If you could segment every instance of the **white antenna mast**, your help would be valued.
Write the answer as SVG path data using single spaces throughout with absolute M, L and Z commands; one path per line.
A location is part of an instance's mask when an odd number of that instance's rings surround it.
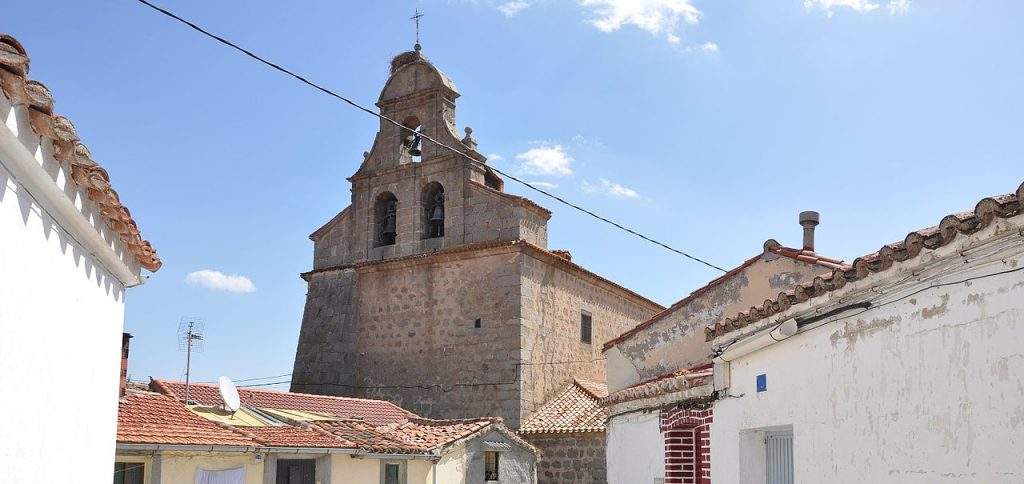
M 190 370 L 191 356 L 194 350 L 199 353 L 202 349 L 204 322 L 201 318 L 191 317 L 184 317 L 180 320 L 178 329 L 179 343 L 179 349 L 186 352 L 185 387 L 185 404 L 188 405 L 190 401 Z

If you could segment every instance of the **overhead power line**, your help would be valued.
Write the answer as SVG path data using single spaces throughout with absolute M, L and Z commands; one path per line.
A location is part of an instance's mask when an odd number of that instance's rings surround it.
M 179 22 L 198 32 L 223 44 L 273 69 L 289 76 L 327 95 L 335 98 L 359 110 L 409 132 L 413 130 L 390 118 L 365 107 L 349 98 L 316 83 L 303 76 L 270 61 L 226 39 L 203 28 L 192 22 L 146 0 L 136 0 L 162 14 Z M 644 240 L 699 263 L 722 272 L 728 272 L 719 266 L 671 246 L 612 220 L 516 177 L 475 159 L 465 152 L 421 133 L 416 133 L 423 139 L 459 155 L 470 162 L 486 167 L 532 190 L 547 196 L 565 205 Z

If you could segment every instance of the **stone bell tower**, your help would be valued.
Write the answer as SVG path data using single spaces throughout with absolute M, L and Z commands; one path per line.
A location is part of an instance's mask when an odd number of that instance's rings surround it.
M 310 236 L 314 243 L 314 269 L 302 275 L 309 285 L 293 373 L 291 391 L 387 399 L 427 417 L 460 418 L 500 415 L 513 427 L 572 377 L 604 379 L 599 345 L 662 309 L 658 305 L 572 263 L 567 253 L 547 251 L 547 224 L 552 212 L 525 198 L 504 193 L 502 179 L 486 165 L 468 126 L 461 140 L 456 133 L 455 100 L 460 96 L 452 80 L 426 59 L 418 47 L 391 60 L 390 74 L 376 104 L 383 115 L 402 124 L 403 128 L 381 119 L 379 131 L 356 173 L 351 176 L 351 204 Z M 426 140 L 423 135 L 464 152 L 476 162 Z M 587 331 L 580 326 L 585 314 Z

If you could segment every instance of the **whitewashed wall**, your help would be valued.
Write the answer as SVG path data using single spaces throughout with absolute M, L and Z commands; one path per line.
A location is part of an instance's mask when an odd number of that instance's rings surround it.
M 0 431 L 0 482 L 39 483 L 65 482 L 73 474 L 77 483 L 109 483 L 113 468 L 123 312 L 124 284 L 115 278 L 70 236 L 28 195 L 32 191 L 3 166 L 12 166 L 15 160 L 0 158 L 0 279 L 0 415 L 5 416 Z M 0 95 L 0 130 L 6 130 L 8 144 L 2 152 L 28 149 L 55 183 L 69 183 L 61 166 L 53 160 L 49 146 L 38 146 L 38 137 L 31 132 L 23 108 L 14 108 Z M 95 213 L 83 197 L 76 202 L 86 218 Z M 65 191 L 72 197 L 81 196 L 69 185 Z M 12 146 L 13 133 L 22 147 Z M 107 230 L 100 221 L 99 231 Z
M 655 478 L 664 477 L 664 443 L 660 430 L 660 413 L 656 411 L 631 413 L 611 417 L 608 422 L 607 444 L 606 451 L 609 484 L 653 484 Z
M 1002 483 L 1024 482 L 1024 296 L 1024 271 L 927 290 L 890 305 L 804 332 L 732 362 L 729 393 L 735 397 L 716 401 L 712 440 L 712 481 L 718 484 L 764 482 L 763 449 L 757 430 L 792 425 L 796 482 Z M 892 291 L 906 294 L 934 282 L 956 281 L 1024 266 L 1019 222 L 1004 221 L 998 230 L 1008 235 L 998 252 L 965 263 L 957 254 L 963 247 L 944 248 L 949 274 L 923 283 L 906 284 Z M 757 374 L 767 375 L 767 391 L 758 394 L 755 384 Z

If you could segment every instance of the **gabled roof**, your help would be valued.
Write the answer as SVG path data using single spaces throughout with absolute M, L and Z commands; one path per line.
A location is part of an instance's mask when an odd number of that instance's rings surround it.
M 704 364 L 695 367 L 668 373 L 649 379 L 613 393 L 602 399 L 600 403 L 604 407 L 624 402 L 653 397 L 684 390 L 706 384 L 710 381 L 712 374 L 711 364 Z
M 1024 182 L 1013 193 L 984 198 L 977 203 L 973 211 L 944 216 L 938 225 L 908 233 L 903 241 L 887 244 L 870 254 L 856 258 L 851 265 L 834 269 L 828 274 L 817 277 L 811 283 L 799 285 L 793 290 L 779 294 L 775 300 L 766 300 L 762 306 L 754 307 L 733 317 L 709 326 L 705 330 L 706 340 L 710 341 L 715 338 L 742 328 L 789 309 L 793 304 L 798 304 L 841 288 L 847 283 L 861 280 L 872 274 L 884 272 L 890 269 L 895 262 L 901 262 L 916 257 L 925 251 L 931 251 L 953 242 L 957 237 L 974 233 L 988 226 L 996 219 L 1004 219 L 1020 214 L 1024 209 Z
M 760 260 L 766 252 L 782 256 L 806 263 L 821 266 L 823 270 L 850 267 L 841 260 L 823 256 L 812 251 L 785 247 L 773 239 L 769 239 L 763 245 L 764 251 L 748 259 L 741 264 L 693 291 L 686 297 L 676 302 L 666 309 L 604 344 L 601 351 L 605 351 L 626 340 L 668 316 L 712 289 L 741 273 L 748 267 Z
M 606 411 L 599 405 L 599 401 L 608 395 L 607 385 L 601 383 L 579 379 L 575 379 L 555 397 L 541 406 L 518 430 L 522 434 L 588 432 L 602 432 L 606 430 L 605 422 L 608 416 Z
M 51 141 L 53 146 L 53 158 L 65 164 L 70 171 L 70 178 L 88 194 L 88 198 L 96 204 L 110 229 L 117 234 L 127 250 L 143 268 L 155 272 L 163 264 L 149 242 L 141 238 L 137 224 L 126 207 L 122 204 L 116 191 L 111 187 L 109 174 L 99 163 L 92 159 L 89 150 L 81 142 L 70 120 L 54 113 L 54 99 L 49 90 L 40 82 L 28 79 L 29 58 L 23 46 L 12 36 L 0 32 L 0 89 L 13 105 L 27 105 L 32 130 L 38 135 Z
M 243 446 L 261 446 L 261 443 L 251 437 L 228 426 L 215 423 L 188 410 L 183 404 L 173 397 L 157 393 L 130 390 L 120 402 L 118 412 L 117 441 L 122 443 L 143 444 L 210 445 Z
M 260 408 L 295 410 L 331 415 L 344 419 L 359 418 L 375 426 L 407 421 L 413 414 L 387 401 L 367 399 L 262 390 L 242 387 L 238 389 L 241 402 L 244 405 Z M 203 405 L 217 406 L 223 404 L 217 386 L 208 384 L 190 384 L 189 399 Z M 185 393 L 184 383 L 159 380 L 153 380 L 150 385 L 157 391 L 182 399 Z

